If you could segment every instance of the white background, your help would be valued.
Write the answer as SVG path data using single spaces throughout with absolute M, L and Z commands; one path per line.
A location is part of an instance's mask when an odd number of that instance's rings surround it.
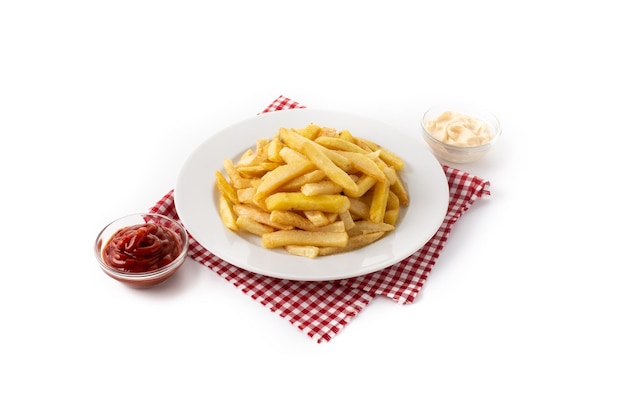
M 0 116 L 2 200 L 0 315 L 0 414 L 7 416 L 232 416 L 382 415 L 461 416 L 565 415 L 624 416 L 626 376 L 623 185 L 625 82 L 623 15 L 606 2 L 528 2 L 282 1 L 23 1 L 0 4 Z M 433 103 L 466 101 L 490 107 L 501 117 L 503 139 L 484 160 L 459 167 L 491 181 L 492 196 L 480 201 L 460 219 L 416 303 L 404 307 L 378 297 L 329 343 L 316 344 L 299 330 L 199 264 L 189 260 L 174 280 L 148 291 L 132 290 L 103 275 L 93 258 L 92 244 L 99 229 L 114 218 L 147 209 L 174 186 L 182 162 L 209 134 L 257 113 L 281 94 L 310 107 L 353 112 L 387 122 L 419 140 L 419 116 Z

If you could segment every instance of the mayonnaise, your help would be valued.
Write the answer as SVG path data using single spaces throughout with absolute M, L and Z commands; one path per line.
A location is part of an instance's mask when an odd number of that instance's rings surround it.
M 460 146 L 470 147 L 482 145 L 492 140 L 492 134 L 487 123 L 481 120 L 459 112 L 449 111 L 444 111 L 437 117 L 426 122 L 426 129 L 433 137 L 445 143 Z

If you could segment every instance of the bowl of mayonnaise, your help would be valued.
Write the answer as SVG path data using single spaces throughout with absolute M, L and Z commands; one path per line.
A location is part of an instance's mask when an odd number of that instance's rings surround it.
M 471 162 L 480 158 L 489 151 L 493 144 L 497 142 L 502 132 L 499 120 L 493 113 L 477 107 L 468 105 L 439 105 L 429 108 L 424 114 L 421 121 L 422 136 L 434 154 L 441 160 L 446 162 L 463 163 Z

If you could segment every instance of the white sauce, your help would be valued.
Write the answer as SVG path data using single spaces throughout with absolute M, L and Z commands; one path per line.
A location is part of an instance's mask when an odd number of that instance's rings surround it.
M 459 112 L 449 111 L 445 111 L 434 119 L 427 121 L 426 126 L 427 131 L 434 137 L 442 142 L 453 145 L 469 147 L 482 145 L 492 140 L 492 134 L 487 123 L 481 120 Z

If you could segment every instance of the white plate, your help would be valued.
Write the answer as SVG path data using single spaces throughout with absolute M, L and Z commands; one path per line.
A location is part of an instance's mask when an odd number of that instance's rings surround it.
M 175 203 L 180 219 L 192 236 L 205 248 L 222 259 L 243 269 L 272 277 L 306 281 L 334 280 L 353 277 L 377 271 L 405 259 L 425 244 L 439 228 L 447 212 L 449 197 L 447 180 L 440 164 L 424 145 L 420 137 L 410 137 L 385 124 L 360 116 L 339 112 L 305 108 L 270 112 L 242 121 L 215 134 L 202 143 L 186 160 L 178 177 L 174 193 Z M 255 146 L 257 139 L 265 137 L 271 138 L 281 127 L 295 128 L 304 127 L 310 123 L 351 131 L 353 135 L 372 140 L 401 156 L 405 161 L 405 167 L 400 174 L 404 181 L 410 198 L 410 205 L 401 212 L 396 230 L 373 244 L 355 251 L 312 259 L 291 255 L 281 250 L 273 250 L 262 248 L 259 237 L 235 233 L 223 226 L 218 211 L 218 194 L 214 185 L 215 170 L 223 170 L 222 163 L 225 158 L 236 160 L 246 150 Z

